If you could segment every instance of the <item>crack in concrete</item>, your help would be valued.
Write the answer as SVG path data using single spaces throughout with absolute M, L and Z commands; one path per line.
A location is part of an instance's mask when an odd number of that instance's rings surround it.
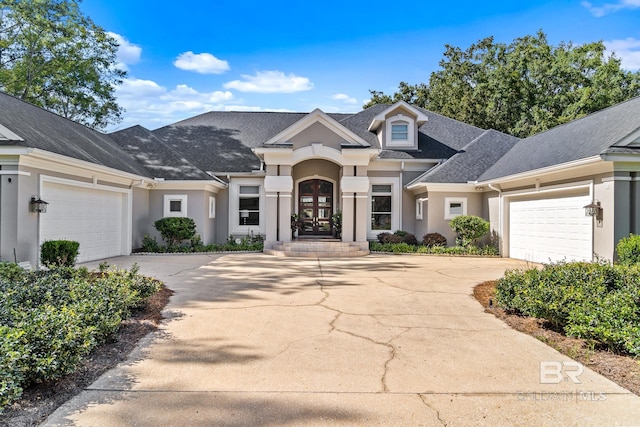
M 401 296 L 409 295 L 415 293 L 439 294 L 463 295 L 469 295 L 468 292 L 456 292 L 444 291 L 422 290 L 408 289 L 397 285 L 391 284 L 379 278 L 376 278 L 379 282 L 387 286 L 398 289 L 408 291 L 406 294 L 402 294 Z
M 437 418 L 441 425 L 445 426 L 445 427 L 449 424 L 446 421 L 441 418 L 441 415 L 439 410 L 437 409 L 430 403 L 426 400 L 426 396 L 421 394 L 418 394 L 418 396 L 423 403 L 425 405 L 430 409 L 436 413 Z

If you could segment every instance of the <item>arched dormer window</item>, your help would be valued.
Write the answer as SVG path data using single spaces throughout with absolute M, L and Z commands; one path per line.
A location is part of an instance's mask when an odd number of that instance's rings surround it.
M 411 117 L 400 114 L 386 119 L 386 146 L 389 148 L 403 148 L 403 149 L 415 147 L 415 122 Z

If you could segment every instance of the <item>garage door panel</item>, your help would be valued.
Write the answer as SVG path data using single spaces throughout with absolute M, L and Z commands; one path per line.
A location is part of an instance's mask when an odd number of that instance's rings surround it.
M 590 203 L 590 197 L 586 195 L 568 197 L 518 201 L 510 201 L 509 230 L 509 241 L 510 257 L 538 262 L 543 262 L 567 260 L 592 260 L 592 219 L 585 216 L 583 206 Z
M 123 193 L 91 188 L 86 188 L 57 183 L 44 182 L 42 189 L 42 198 L 50 203 L 47 212 L 40 216 L 40 241 L 63 239 L 79 241 L 80 247 L 79 262 L 83 262 L 98 259 L 120 255 L 123 253 L 123 235 L 125 199 Z

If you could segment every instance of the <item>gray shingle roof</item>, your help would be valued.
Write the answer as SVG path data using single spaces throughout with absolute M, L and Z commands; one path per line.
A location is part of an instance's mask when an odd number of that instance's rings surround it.
M 419 108 L 428 117 L 428 121 L 418 129 L 418 150 L 382 150 L 380 155 L 381 159 L 445 159 L 452 156 L 484 132 L 484 130 L 432 112 Z M 368 108 L 361 112 L 341 120 L 340 123 L 370 143 L 373 148 L 380 148 L 379 142 L 375 134 L 367 130 L 373 119 L 391 105 L 379 104 Z
M 148 172 L 139 164 L 129 156 L 112 140 L 108 136 L 77 123 L 13 97 L 0 91 L 0 123 L 25 141 L 0 141 L 0 145 L 7 146 L 21 146 L 39 149 L 131 173 L 143 176 L 149 176 Z
M 430 170 L 413 182 L 452 183 L 463 183 L 475 181 L 490 167 L 516 144 L 520 139 L 494 130 L 487 130 L 456 154 L 438 166 Z
M 246 172 L 260 168 L 260 161 L 251 149 L 259 147 L 270 138 L 304 117 L 306 113 L 250 112 L 209 112 L 153 131 L 154 135 L 161 139 L 201 170 L 215 172 Z
M 481 176 L 480 180 L 485 181 L 586 158 L 600 155 L 610 147 L 634 132 L 640 130 L 640 97 L 638 97 L 589 115 L 583 118 L 551 129 L 520 141 L 516 145 Z
M 141 126 L 135 126 L 109 134 L 112 139 L 121 146 L 123 150 L 145 167 L 149 174 L 155 178 L 163 178 L 169 180 L 204 180 L 211 179 L 211 177 L 188 161 L 170 146 L 155 136 L 152 132 Z

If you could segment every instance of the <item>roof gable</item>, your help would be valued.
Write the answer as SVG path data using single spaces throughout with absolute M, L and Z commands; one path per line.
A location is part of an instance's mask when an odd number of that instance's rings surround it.
M 289 144 L 291 139 L 318 122 L 343 139 L 347 145 L 362 147 L 370 147 L 370 144 L 362 138 L 319 109 L 316 109 L 306 116 L 274 136 L 264 143 L 265 146 L 283 144 Z
M 428 121 L 427 115 L 421 110 L 411 105 L 404 101 L 399 101 L 389 107 L 374 117 L 368 128 L 369 131 L 376 131 L 387 119 L 389 117 L 399 113 L 402 114 L 410 113 L 409 114 L 419 127 Z

